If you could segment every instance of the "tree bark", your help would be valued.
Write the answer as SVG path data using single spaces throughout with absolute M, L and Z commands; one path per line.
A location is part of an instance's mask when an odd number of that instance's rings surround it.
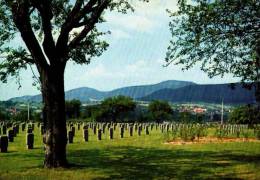
M 259 111 L 260 109 L 260 38 L 257 39 L 256 48 L 256 64 L 255 62 L 256 68 L 256 81 L 255 90 L 256 90 L 255 92 L 256 100 L 258 108 Z
M 48 168 L 61 167 L 67 167 L 68 164 L 66 158 L 66 153 L 67 135 L 65 115 L 65 104 L 64 81 L 64 69 L 60 70 L 59 68 L 50 68 L 47 73 L 45 70 L 41 74 L 42 91 L 43 103 L 43 115 L 44 125 L 45 131 L 44 136 L 45 154 L 44 167 Z

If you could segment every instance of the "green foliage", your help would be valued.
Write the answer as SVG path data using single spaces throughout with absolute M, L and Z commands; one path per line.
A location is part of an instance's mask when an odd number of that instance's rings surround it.
M 220 127 L 218 128 L 217 128 L 214 135 L 218 138 L 222 138 L 226 136 L 227 136 L 227 131 L 223 129 Z
M 173 114 L 173 111 L 171 107 L 168 102 L 165 101 L 155 100 L 151 102 L 148 107 L 148 112 L 152 114 L 151 115 L 154 121 L 159 122 L 161 122 L 166 121 L 171 119 Z
M 9 120 L 10 118 L 10 113 L 9 115 L 6 111 L 0 110 L 0 120 Z
M 173 141 L 177 139 L 178 138 L 184 141 L 193 141 L 197 138 L 198 141 L 201 137 L 204 137 L 208 135 L 208 126 L 204 124 L 199 124 L 185 123 L 183 124 L 172 124 L 173 127 L 171 131 L 166 131 L 164 134 L 164 138 L 168 141 Z
M 69 101 L 66 101 L 65 104 L 65 109 L 66 117 L 69 118 L 78 118 L 80 117 L 81 103 L 79 100 L 73 100 Z
M 22 110 L 16 113 L 16 114 L 12 116 L 12 120 L 23 122 L 28 120 L 28 111 L 26 110 Z M 30 120 L 34 119 L 33 118 L 32 113 L 30 113 Z
M 81 113 L 81 117 L 84 118 L 90 118 L 96 116 L 95 114 L 99 111 L 100 108 L 101 110 L 101 106 L 99 105 L 89 105 L 91 106 L 87 106 L 82 109 Z
M 255 135 L 258 140 L 260 140 L 260 128 L 259 127 L 255 129 Z
M 171 16 L 170 29 L 172 36 L 166 57 L 167 65 L 172 63 L 183 65 L 183 70 L 191 68 L 197 63 L 201 65 L 201 70 L 207 72 L 210 77 L 221 75 L 222 76 L 227 73 L 231 73 L 236 77 L 242 78 L 242 82 L 251 82 L 252 84 L 245 83 L 249 87 L 253 85 L 258 88 L 258 93 L 255 94 L 259 96 L 259 88 L 260 50 L 260 37 L 259 33 L 260 25 L 260 2 L 253 0 L 242 1 L 232 0 L 218 0 L 212 1 L 198 0 L 192 1 L 180 0 L 178 4 L 180 9 L 175 13 L 170 12 Z
M 151 112 L 147 111 L 143 112 L 141 112 L 137 117 L 136 121 L 139 122 L 143 123 L 144 122 L 153 122 L 153 114 Z
M 206 121 L 207 117 L 205 114 L 193 114 L 190 112 L 179 112 L 177 117 L 179 122 L 184 123 L 202 123 Z
M 178 117 L 179 121 L 183 123 L 187 123 L 191 121 L 192 117 L 192 114 L 189 112 L 180 112 Z
M 19 83 L 19 73 L 20 69 L 25 69 L 32 65 L 36 65 L 38 71 L 41 75 L 42 69 L 49 68 L 49 63 L 58 65 L 63 68 L 65 63 L 70 60 L 80 64 L 88 64 L 93 57 L 99 56 L 107 49 L 109 44 L 101 37 L 110 33 L 110 31 L 104 32 L 98 30 L 97 24 L 105 22 L 104 13 L 108 11 L 116 11 L 123 14 L 134 10 L 134 1 L 130 2 L 126 0 L 102 0 L 98 1 L 92 0 L 77 0 L 73 1 L 67 0 L 48 0 L 38 1 L 32 0 L 24 1 L 16 0 L 12 1 L 2 0 L 0 2 L 0 80 L 6 83 L 8 76 L 15 76 Z M 14 43 L 21 34 L 24 45 L 14 45 Z M 148 2 L 148 0 L 135 0 L 135 2 L 141 1 Z M 37 74 L 32 75 L 36 78 Z
M 195 134 L 198 140 L 199 140 L 200 137 L 204 137 L 207 136 L 208 132 L 207 126 L 202 124 L 201 125 L 199 124 L 195 126 Z
M 249 128 L 248 123 L 247 125 L 241 124 L 226 124 L 224 125 L 218 125 L 214 127 L 215 129 L 214 136 L 221 139 L 224 138 L 230 138 L 228 137 L 235 138 L 242 138 L 240 137 L 247 139 L 250 137 L 254 137 L 256 135 L 252 134 L 252 129 Z
M 189 125 L 184 125 L 180 127 L 179 134 L 181 139 L 185 141 L 193 141 L 195 139 L 196 135 L 195 128 L 193 126 Z
M 251 124 L 249 125 L 260 123 L 260 113 L 257 108 L 258 107 L 251 106 L 247 105 L 249 106 L 241 106 L 234 109 L 232 111 L 229 115 L 229 121 L 230 123 L 241 124 Z
M 37 112 L 33 111 L 32 114 L 32 119 L 30 119 L 34 122 L 42 122 L 42 112 Z
M 117 97 L 113 97 L 105 99 L 100 105 L 86 107 L 85 113 L 87 117 L 91 117 L 97 121 L 100 122 L 114 122 L 121 121 L 119 122 L 125 121 L 123 120 L 129 121 L 128 117 L 130 113 L 135 111 L 136 105 L 132 98 L 124 96 L 115 96 Z

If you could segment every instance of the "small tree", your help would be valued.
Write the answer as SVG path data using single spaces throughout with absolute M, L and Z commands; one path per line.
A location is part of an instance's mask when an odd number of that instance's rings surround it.
M 166 120 L 170 120 L 172 118 L 173 112 L 172 108 L 171 107 L 168 102 L 165 101 L 155 100 L 151 102 L 148 107 L 148 111 L 151 113 L 154 120 L 159 123 L 164 121 Z

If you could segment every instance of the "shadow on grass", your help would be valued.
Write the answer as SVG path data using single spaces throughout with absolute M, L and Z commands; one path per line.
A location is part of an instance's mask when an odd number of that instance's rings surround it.
M 75 169 L 90 169 L 98 171 L 102 171 L 112 179 L 164 179 L 173 178 L 184 179 L 227 178 L 236 179 L 236 176 L 246 175 L 247 172 L 242 172 L 239 175 L 235 172 L 224 170 L 239 164 L 252 163 L 260 163 L 260 156 L 255 156 L 235 155 L 228 151 L 218 153 L 207 151 L 199 152 L 180 150 L 169 150 L 150 148 L 142 148 L 129 146 L 125 147 L 114 147 L 110 149 L 92 149 L 71 151 L 68 156 L 73 164 Z
M 260 165 L 260 154 L 254 155 L 247 155 L 242 151 L 210 151 L 199 151 L 179 149 L 171 149 L 149 148 L 130 146 L 120 146 L 101 148 L 88 148 L 68 151 L 68 159 L 72 166 L 67 170 L 86 172 L 97 174 L 101 173 L 108 179 L 188 179 L 238 179 L 243 176 L 250 177 L 250 173 L 245 169 L 241 169 L 245 171 L 233 171 L 235 166 L 250 164 L 257 166 Z M 35 168 L 43 168 L 42 164 L 44 155 L 42 150 L 41 152 L 36 150 L 38 153 L 28 151 L 21 153 L 10 153 L 6 158 L 10 155 L 10 157 L 29 161 L 25 166 L 21 167 L 21 171 L 29 170 L 35 170 Z

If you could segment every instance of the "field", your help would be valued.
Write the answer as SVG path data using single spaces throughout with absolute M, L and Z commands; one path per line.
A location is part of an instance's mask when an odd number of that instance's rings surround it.
M 89 142 L 83 142 L 82 129 L 78 131 L 77 127 L 73 145 L 68 143 L 67 150 L 68 159 L 72 166 L 68 169 L 57 169 L 53 170 L 43 169 L 43 163 L 44 155 L 42 141 L 39 128 L 35 126 L 34 135 L 35 133 L 35 140 L 34 149 L 30 150 L 26 148 L 25 138 L 26 134 L 20 130 L 20 133 L 15 137 L 14 142 L 9 142 L 8 153 L 0 153 L 0 178 L 5 180 L 14 179 L 73 179 L 221 179 L 225 178 L 236 179 L 260 179 L 260 142 L 241 142 L 215 143 L 175 145 L 165 143 L 167 138 L 165 134 L 162 134 L 160 130 L 153 129 L 148 136 L 143 130 L 141 137 L 134 131 L 134 136 L 130 137 L 128 131 L 125 131 L 124 138 L 120 139 L 119 129 L 116 129 L 113 141 L 109 139 L 109 135 L 107 130 L 102 136 L 102 140 L 98 142 L 97 137 L 90 129 Z

